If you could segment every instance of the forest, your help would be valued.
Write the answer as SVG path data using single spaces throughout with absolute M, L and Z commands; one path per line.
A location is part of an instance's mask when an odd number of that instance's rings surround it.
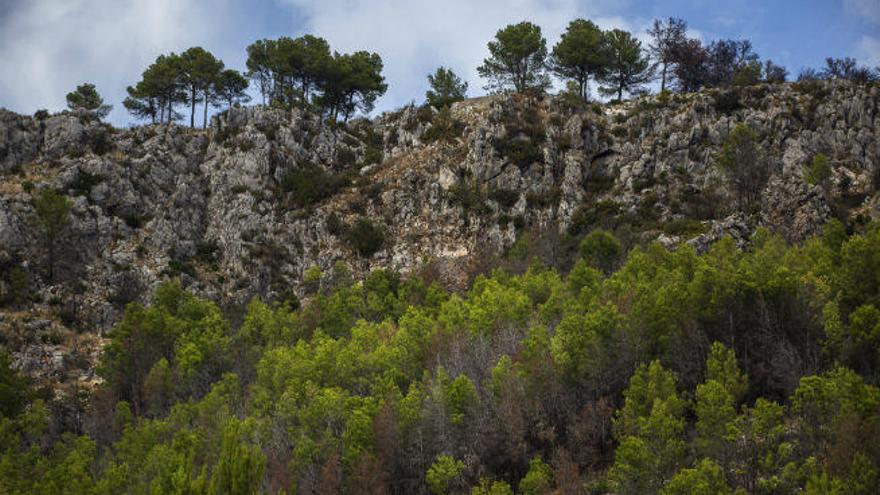
M 58 416 L 44 391 L 31 389 L 4 357 L 0 363 L 0 490 L 4 493 L 381 493 L 487 494 L 604 493 L 634 494 L 801 493 L 868 494 L 880 491 L 880 367 L 880 224 L 853 233 L 832 220 L 822 235 L 795 246 L 761 230 L 743 252 L 727 237 L 700 257 L 686 244 L 670 250 L 655 243 L 624 250 L 612 233 L 596 229 L 582 240 L 577 262 L 567 271 L 548 267 L 522 249 L 513 249 L 460 294 L 442 290 L 427 271 L 406 277 L 380 270 L 358 283 L 341 262 L 328 274 L 311 268 L 304 281 L 312 295 L 305 304 L 251 302 L 243 315 L 228 315 L 214 303 L 193 296 L 176 281 L 163 284 L 147 307 L 133 302 L 111 332 L 99 371 L 105 382 L 89 401 Z

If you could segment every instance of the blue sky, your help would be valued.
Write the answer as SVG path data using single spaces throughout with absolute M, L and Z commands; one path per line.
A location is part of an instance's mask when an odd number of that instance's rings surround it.
M 749 38 L 760 56 L 784 65 L 795 75 L 802 67 L 820 67 L 827 56 L 853 56 L 866 65 L 880 66 L 880 0 L 676 0 L 672 1 L 610 0 L 374 0 L 0 0 L 0 106 L 28 114 L 40 108 L 62 110 L 65 93 L 83 81 L 94 82 L 114 109 L 108 120 L 121 127 L 133 122 L 121 105 L 125 86 L 135 83 L 144 67 L 160 54 L 199 45 L 214 52 L 233 68 L 244 69 L 244 48 L 255 39 L 309 33 L 323 36 L 339 51 L 366 49 L 379 52 L 384 58 L 389 90 L 376 107 L 381 112 L 424 97 L 426 75 L 439 65 L 448 65 L 470 82 L 470 95 L 483 93 L 475 69 L 486 55 L 486 42 L 504 25 L 526 19 L 540 24 L 551 46 L 570 20 L 579 17 L 591 19 L 604 28 L 625 28 L 642 36 L 653 18 L 672 16 L 686 19 L 693 35 L 707 41 L 718 38 Z

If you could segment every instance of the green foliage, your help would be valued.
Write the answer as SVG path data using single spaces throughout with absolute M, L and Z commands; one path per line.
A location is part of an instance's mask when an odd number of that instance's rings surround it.
M 70 215 L 71 203 L 68 198 L 50 189 L 45 189 L 31 201 L 36 213 L 37 221 L 45 233 L 48 254 L 49 274 L 50 280 L 54 278 L 56 240 L 66 229 L 70 223 Z
M 597 308 L 584 315 L 577 314 L 567 315 L 557 326 L 551 341 L 551 350 L 554 360 L 568 377 L 576 382 L 597 384 L 607 380 L 603 375 L 614 358 L 615 353 L 613 343 L 620 326 L 619 317 L 614 307 L 605 305 Z
M 620 241 L 611 233 L 602 229 L 595 229 L 588 234 L 582 241 L 579 246 L 580 256 L 594 267 L 603 271 L 607 274 L 613 270 L 621 256 L 623 250 Z
M 315 265 L 311 265 L 303 274 L 303 278 L 302 282 L 305 287 L 307 287 L 310 292 L 316 292 L 320 284 L 323 274 L 319 266 Z
M 509 25 L 497 32 L 494 40 L 487 43 L 490 54 L 477 69 L 480 76 L 488 80 L 487 90 L 502 92 L 512 89 L 517 92 L 542 91 L 550 86 L 550 80 L 544 69 L 547 55 L 546 41 L 542 36 L 540 27 L 525 20 L 517 24 Z
M 170 365 L 175 376 L 174 394 L 180 396 L 201 395 L 220 374 L 229 358 L 229 327 L 216 305 L 196 298 L 181 288 L 179 282 L 169 282 L 158 288 L 150 308 L 134 304 L 127 306 L 123 319 L 110 333 L 110 342 L 105 349 L 99 372 L 120 399 L 128 401 L 138 413 L 147 406 L 145 384 L 149 383 L 151 387 L 164 387 L 170 378 L 162 363 L 154 371 L 154 365 L 164 358 Z
M 737 194 L 737 203 L 739 208 L 752 207 L 760 198 L 761 192 L 769 177 L 769 168 L 763 155 L 760 151 L 757 134 L 744 124 L 737 124 L 723 144 L 722 149 L 716 158 L 716 165 L 724 172 Z
M 685 460 L 685 444 L 682 438 L 684 430 L 684 422 L 676 411 L 681 405 L 675 400 L 667 401 L 658 399 L 652 405 L 650 416 L 639 418 L 639 431 L 637 435 L 625 437 L 618 448 L 615 457 L 615 461 L 609 472 L 609 479 L 618 489 L 618 493 L 653 493 L 658 491 L 666 479 L 670 478 Z
M 70 223 L 70 219 L 69 215 L 71 207 L 71 202 L 66 196 L 62 195 L 51 189 L 43 189 L 40 194 L 33 199 L 32 203 L 36 213 L 38 222 L 48 237 L 54 240 Z
M 558 43 L 553 47 L 551 65 L 554 72 L 560 77 L 571 80 L 576 84 L 578 96 L 584 100 L 589 97 L 588 83 L 590 79 L 594 79 L 604 74 L 610 64 L 610 52 L 606 38 L 601 30 L 591 20 L 577 19 L 570 22 L 565 32 Z
M 488 209 L 485 203 L 485 195 L 483 189 L 477 181 L 463 178 L 449 188 L 446 193 L 450 203 L 461 207 L 465 215 L 475 214 L 476 215 L 486 213 Z
M 737 89 L 732 89 L 728 90 L 724 90 L 714 93 L 713 98 L 713 105 L 716 111 L 725 115 L 731 115 L 737 110 L 741 109 L 742 105 L 740 101 L 740 91 Z
M 544 153 L 541 145 L 546 141 L 546 132 L 544 123 L 536 109 L 527 104 L 516 103 L 510 108 L 506 108 L 501 120 L 505 130 L 503 137 L 492 139 L 493 146 L 508 162 L 515 165 L 522 171 L 526 171 L 533 163 L 544 163 Z
M 453 143 L 462 135 L 464 128 L 464 124 L 453 117 L 449 107 L 443 106 L 433 118 L 431 122 L 431 126 L 423 133 L 422 138 L 425 143 L 440 142 Z
M 615 430 L 620 437 L 639 436 L 644 425 L 643 420 L 651 415 L 653 410 L 662 404 L 663 412 L 675 416 L 682 415 L 686 403 L 677 394 L 677 379 L 674 373 L 664 368 L 656 359 L 649 364 L 639 366 L 630 379 L 629 386 L 624 392 L 624 405 L 618 412 L 615 419 Z
M 464 463 L 448 455 L 441 455 L 436 460 L 428 469 L 426 475 L 426 481 L 429 488 L 435 495 L 444 495 L 449 494 L 460 478 L 464 469 Z
M 126 88 L 128 96 L 123 103 L 127 110 L 137 118 L 150 119 L 152 123 L 170 123 L 180 118 L 180 114 L 175 111 L 175 106 L 185 100 L 185 95 L 182 89 L 182 82 L 183 62 L 180 56 L 174 53 L 159 55 L 154 62 L 143 71 L 141 80 L 134 86 L 130 86 Z
M 529 469 L 525 476 L 520 481 L 518 487 L 519 492 L 523 495 L 542 495 L 551 492 L 553 478 L 551 469 L 540 457 L 536 456 L 529 461 Z
M 728 432 L 729 427 L 736 417 L 736 410 L 734 406 L 734 400 L 730 393 L 719 381 L 709 380 L 705 383 L 697 386 L 695 410 L 697 417 L 697 421 L 695 426 L 698 436 L 696 443 L 697 451 L 703 456 L 715 459 L 724 459 L 725 438 Z
M 641 42 L 629 32 L 617 29 L 604 33 L 605 42 L 608 52 L 608 63 L 599 80 L 604 84 L 600 89 L 601 93 L 607 96 L 615 96 L 619 102 L 622 98 L 624 93 L 636 93 L 642 91 L 643 85 L 651 80 L 653 76 L 650 61 L 641 48 Z
M 825 187 L 827 187 L 828 182 L 832 175 L 832 169 L 828 162 L 828 157 L 821 153 L 814 156 L 808 169 L 805 178 L 808 183 L 812 185 L 819 185 Z
M 732 493 L 726 482 L 723 469 L 715 462 L 709 459 L 703 459 L 693 468 L 680 470 L 661 491 L 661 495 L 722 495 Z
M 763 68 L 760 62 L 756 61 L 752 61 L 744 64 L 736 69 L 734 72 L 732 81 L 735 86 L 752 86 L 761 82 L 762 72 Z
M 746 375 L 740 371 L 734 352 L 719 342 L 714 342 L 711 347 L 706 366 L 706 381 L 715 381 L 721 384 L 734 401 L 738 401 L 742 399 L 748 387 L 748 379 Z
M 14 266 L 9 272 L 9 289 L 8 300 L 2 302 L 10 302 L 13 304 L 19 304 L 26 300 L 29 296 L 28 274 L 21 266 Z
M 428 104 L 438 109 L 451 106 L 455 102 L 463 100 L 466 94 L 468 84 L 460 79 L 452 70 L 441 66 L 432 74 L 428 75 L 428 80 L 430 88 L 426 93 L 426 99 Z
M 161 286 L 148 307 L 132 304 L 110 334 L 99 371 L 104 378 L 81 422 L 85 434 L 62 433 L 56 404 L 43 404 L 8 365 L 0 366 L 1 404 L 15 406 L 0 417 L 0 491 L 14 493 L 68 492 L 127 493 L 212 493 L 383 491 L 394 493 L 510 493 L 514 483 L 522 494 L 588 490 L 622 493 L 795 493 L 808 492 L 877 493 L 879 479 L 876 443 L 880 405 L 875 355 L 880 317 L 874 255 L 880 245 L 876 227 L 848 236 L 840 225 L 831 224 L 825 236 L 791 246 L 763 231 L 754 237 L 750 249 L 741 252 L 730 239 L 720 241 L 699 257 L 688 245 L 672 251 L 655 244 L 632 248 L 618 270 L 606 276 L 580 259 L 567 274 L 534 263 L 519 275 L 497 270 L 475 277 L 470 288 L 451 293 L 419 278 L 402 278 L 393 272 L 375 271 L 358 281 L 343 264 L 323 274 L 316 268 L 307 270 L 309 283 L 322 285 L 302 308 L 253 299 L 239 325 L 225 320 L 216 304 L 197 298 L 174 283 Z
M 512 208 L 518 201 L 520 197 L 520 193 L 516 190 L 496 188 L 489 191 L 488 198 L 498 203 L 502 208 Z
M 246 439 L 247 429 L 253 426 L 234 420 L 229 421 L 224 429 L 218 465 L 212 475 L 210 491 L 214 494 L 256 494 L 262 492 L 262 482 L 266 461 L 265 455 L 257 447 L 250 445 Z
M 503 481 L 492 481 L 483 477 L 478 486 L 474 487 L 471 492 L 471 495 L 513 495 L 513 491 L 509 484 Z
M 98 174 L 93 174 L 83 170 L 78 170 L 75 179 L 69 184 L 69 188 L 73 190 L 77 195 L 88 196 L 92 188 L 105 180 L 104 177 Z
M 349 185 L 350 181 L 346 175 L 329 172 L 318 166 L 305 166 L 305 167 L 293 169 L 285 173 L 282 178 L 281 185 L 282 189 L 289 194 L 294 205 L 298 207 L 308 207 L 334 195 Z
M 356 220 L 346 235 L 346 239 L 349 244 L 360 256 L 368 258 L 383 248 L 385 241 L 385 233 L 383 227 L 374 223 L 365 217 L 361 217 Z
M 237 105 L 250 101 L 250 97 L 246 92 L 249 85 L 247 78 L 237 71 L 232 69 L 225 69 L 216 75 L 216 79 L 212 81 L 212 91 L 214 95 L 213 102 L 214 106 L 218 106 L 223 103 L 227 104 L 227 109 Z
M 103 104 L 105 103 L 95 88 L 95 84 L 85 83 L 78 86 L 75 91 L 70 92 L 66 96 L 67 105 L 69 109 L 76 111 L 85 111 L 93 114 L 99 118 L 103 118 L 112 110 L 112 106 Z
M 28 384 L 26 379 L 20 375 L 18 371 L 12 367 L 12 364 L 9 356 L 4 350 L 0 350 L 0 420 L 4 417 L 9 418 L 13 418 L 20 414 L 28 402 Z
M 220 79 L 225 64 L 208 51 L 201 47 L 191 47 L 179 55 L 178 74 L 178 83 L 182 91 L 183 101 L 190 104 L 191 114 L 190 127 L 195 127 L 196 103 L 204 102 L 203 128 L 207 126 L 207 110 L 211 99 L 215 96 L 213 92 L 215 85 Z

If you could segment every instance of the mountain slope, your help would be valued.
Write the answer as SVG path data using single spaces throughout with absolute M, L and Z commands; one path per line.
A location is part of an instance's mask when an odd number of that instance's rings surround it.
M 856 224 L 878 216 L 880 171 L 880 88 L 837 82 L 764 86 L 667 97 L 650 97 L 615 105 L 572 105 L 563 99 L 532 100 L 516 96 L 494 96 L 457 103 L 448 114 L 410 107 L 369 120 L 331 126 L 306 113 L 254 107 L 235 109 L 216 118 L 206 132 L 173 125 L 114 129 L 71 113 L 39 118 L 0 113 L 0 297 L 4 302 L 0 333 L 24 371 L 52 382 L 71 377 L 90 384 L 103 333 L 119 320 L 126 302 L 146 300 L 159 282 L 177 276 L 195 293 L 219 302 L 234 319 L 253 296 L 270 301 L 308 298 L 316 284 L 330 284 L 337 262 L 344 262 L 358 280 L 375 268 L 427 272 L 449 288 L 464 289 L 473 274 L 491 265 L 493 257 L 514 246 L 563 268 L 572 264 L 576 240 L 597 225 L 612 229 L 629 245 L 658 239 L 669 247 L 686 240 L 702 250 L 726 233 L 744 246 L 752 230 L 761 225 L 795 242 L 819 231 L 826 220 L 835 216 Z M 741 122 L 757 133 L 771 173 L 758 203 L 745 214 L 736 212 L 733 192 L 714 159 L 733 128 Z M 35 218 L 32 200 L 46 187 L 59 190 L 72 200 L 71 221 L 59 239 L 53 278 L 49 277 L 46 239 Z M 828 156 L 832 175 L 824 185 L 809 185 L 804 177 L 812 159 L 820 153 Z M 26 274 L 25 288 L 12 284 L 13 272 Z

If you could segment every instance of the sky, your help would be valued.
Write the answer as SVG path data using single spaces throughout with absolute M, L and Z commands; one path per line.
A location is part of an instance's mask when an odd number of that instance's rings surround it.
M 180 52 L 191 46 L 202 46 L 217 55 L 228 67 L 244 70 L 245 47 L 256 39 L 312 34 L 326 38 L 334 49 L 343 53 L 365 49 L 379 53 L 384 61 L 388 92 L 378 101 L 376 111 L 391 110 L 412 101 L 423 102 L 427 75 L 440 65 L 449 67 L 469 82 L 469 97 L 485 93 L 476 68 L 487 55 L 486 43 L 505 25 L 525 20 L 539 24 L 551 48 L 572 19 L 589 18 L 603 28 L 625 28 L 646 41 L 645 31 L 654 18 L 679 17 L 688 21 L 690 35 L 704 40 L 749 38 L 761 59 L 771 59 L 795 74 L 803 67 L 822 67 L 825 57 L 852 56 L 865 65 L 880 66 L 880 0 L 506 0 L 0 0 L 0 106 L 21 113 L 32 113 L 38 109 L 63 110 L 67 93 L 83 82 L 93 82 L 106 101 L 115 107 L 107 119 L 119 127 L 135 123 L 121 104 L 127 86 L 138 82 L 142 71 L 161 53 Z

